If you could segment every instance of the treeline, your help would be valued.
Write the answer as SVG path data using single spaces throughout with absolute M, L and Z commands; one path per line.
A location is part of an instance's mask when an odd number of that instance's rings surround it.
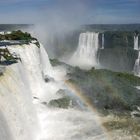
M 13 31 L 9 34 L 3 34 L 5 35 L 1 34 L 0 35 L 0 40 L 25 40 L 25 41 L 38 40 L 30 35 L 32 34 L 30 34 L 26 32 L 25 33 L 20 30 L 16 30 L 18 31 Z

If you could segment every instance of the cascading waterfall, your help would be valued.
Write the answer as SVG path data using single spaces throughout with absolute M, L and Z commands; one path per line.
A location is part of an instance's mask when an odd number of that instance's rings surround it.
M 36 133 L 34 129 L 38 130 L 40 125 L 40 121 L 38 121 L 37 116 L 39 116 L 40 116 L 40 111 L 37 111 L 37 115 L 36 114 L 33 110 L 37 110 L 35 106 L 32 102 L 33 98 L 36 99 L 41 102 L 43 100 L 48 100 L 54 98 L 53 95 L 58 90 L 58 86 L 54 83 L 55 84 L 49 84 L 49 85 L 45 83 L 44 78 L 45 75 L 49 75 L 53 71 L 47 54 L 44 48 L 40 43 L 40 45 L 39 49 L 35 44 L 31 43 L 29 44 L 19 45 L 15 45 L 7 46 L 7 48 L 11 54 L 16 54 L 19 58 L 20 56 L 20 60 L 17 64 L 13 64 L 10 66 L 6 66 L 6 72 L 3 74 L 7 76 L 1 76 L 0 79 L 1 80 L 0 85 L 0 89 L 1 87 L 0 94 L 4 96 L 0 96 L 0 107 L 2 108 L 0 114 L 1 112 L 1 117 L 6 123 L 8 124 L 4 126 L 1 122 L 1 124 L 4 128 L 0 128 L 3 131 L 0 133 L 0 137 L 4 140 L 23 140 L 27 139 L 34 140 L 41 140 L 37 137 L 41 132 Z M 2 114 L 5 117 L 2 118 Z M 45 94 L 48 93 L 48 96 Z M 35 100 L 33 103 L 36 103 Z
M 87 33 L 82 33 L 80 34 L 78 47 L 76 51 L 73 55 L 70 61 L 70 65 L 71 64 L 75 66 L 80 66 L 82 68 L 90 68 L 94 66 L 97 66 L 98 64 L 97 54 L 99 47 L 99 38 L 98 40 L 99 33 L 89 32 L 85 32 Z
M 135 62 L 134 69 L 134 74 L 138 76 L 140 76 L 140 56 L 139 43 L 139 35 L 140 34 L 134 36 L 134 50 L 138 50 L 139 52 L 138 53 L 138 57 Z
M 139 50 L 139 46 L 138 43 L 139 45 L 138 39 L 139 41 L 139 35 L 135 35 L 134 38 L 134 50 Z
M 140 76 L 140 52 L 139 50 L 138 57 L 135 62 L 134 69 L 134 74 L 138 76 Z
M 48 54 L 47 54 L 45 49 L 43 45 L 40 43 L 40 48 L 41 62 L 42 70 L 44 77 L 46 75 L 50 75 L 51 76 L 53 69 L 52 71 L 52 67 L 49 60 Z
M 104 49 L 104 33 L 102 33 L 102 44 L 101 49 Z
M 0 139 L 3 140 L 24 140 L 28 139 L 32 140 L 36 140 L 36 134 L 38 126 L 37 115 L 36 115 L 34 107 L 32 103 L 32 97 L 30 93 L 31 93 L 27 80 L 26 73 L 25 73 L 23 65 L 19 62 L 18 64 L 14 64 L 10 66 L 6 67 L 6 71 L 5 71 L 3 76 L 0 76 Z
M 7 125 L 2 125 L 7 131 L 1 134 L 3 139 L 4 140 L 50 140 L 54 139 L 61 140 L 89 140 L 93 139 L 100 140 L 106 140 L 108 139 L 104 130 L 98 119 L 98 115 L 95 112 L 88 109 L 84 110 L 80 110 L 73 108 L 64 109 L 58 108 L 51 108 L 46 104 L 53 99 L 58 99 L 62 97 L 62 94 L 61 96 L 57 94 L 57 91 L 61 89 L 69 90 L 69 94 L 74 97 L 84 105 L 84 101 L 78 94 L 80 93 L 75 94 L 71 87 L 65 84 L 64 73 L 65 75 L 65 70 L 64 71 L 59 67 L 56 69 L 52 68 L 47 54 L 45 50 L 42 45 L 38 48 L 35 44 L 30 43 L 29 45 L 15 45 L 7 47 L 11 53 L 15 53 L 21 58 L 21 62 L 7 66 L 7 70 L 4 75 L 4 78 L 1 78 L 0 87 L 1 91 L 0 92 L 2 96 L 0 96 L 0 107 L 5 109 L 0 111 L 3 113 L 0 117 L 5 116 L 1 119 L 4 120 L 6 118 Z M 82 50 L 87 52 L 90 59 L 94 57 L 90 55 L 96 55 L 95 50 L 97 51 L 98 47 L 98 33 L 86 33 L 81 35 L 79 45 L 80 46 L 85 44 L 86 50 L 84 47 Z M 46 83 L 43 76 L 51 74 L 52 72 L 54 80 Z M 54 75 L 60 75 L 56 81 Z M 40 130 L 37 134 L 35 128 Z M 8 137 L 4 139 L 6 133 Z M 32 103 L 33 96 L 34 98 L 33 102 L 34 106 Z M 80 51 L 80 55 L 82 55 L 81 49 Z M 38 119 L 34 116 L 38 115 Z M 90 50 L 92 53 L 90 54 Z M 7 126 L 9 129 L 8 131 Z
M 45 83 L 43 78 L 43 74 L 49 74 L 51 70 L 51 65 L 49 62 L 48 56 L 45 51 L 43 46 L 42 45 L 39 49 L 35 44 L 31 43 L 28 46 L 27 44 L 21 45 L 16 45 L 6 46 L 12 55 L 13 53 L 20 57 L 20 61 L 18 63 L 10 65 L 11 66 L 6 66 L 6 71 L 4 72 L 4 76 L 1 76 L 0 79 L 0 113 L 4 116 L 3 119 L 7 125 L 2 128 L 0 126 L 1 131 L 0 135 L 0 139 L 7 140 L 26 140 L 24 139 L 36 140 L 37 138 L 37 134 L 39 123 L 37 118 L 36 109 L 32 103 L 33 97 L 36 97 L 44 95 L 46 91 L 45 90 Z M 42 66 L 45 65 L 45 67 Z M 5 128 L 8 127 L 8 129 Z M 48 69 L 45 68 L 47 67 Z
M 34 44 L 28 44 L 30 45 L 25 45 L 21 46 L 19 45 L 9 46 L 8 48 L 12 54 L 13 53 L 15 52 L 21 59 L 21 61 L 25 70 L 27 77 L 29 81 L 30 87 L 32 94 L 32 96 L 37 96 L 37 95 L 42 93 L 44 92 L 43 87 L 42 89 L 43 83 L 41 69 L 41 60 L 40 49 L 38 49 L 38 47 Z

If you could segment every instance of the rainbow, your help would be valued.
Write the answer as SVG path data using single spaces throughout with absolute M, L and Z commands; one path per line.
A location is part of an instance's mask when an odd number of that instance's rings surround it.
M 97 114 L 97 120 L 101 126 L 102 129 L 108 139 L 108 140 L 112 140 L 112 137 L 108 130 L 103 126 L 103 121 L 102 116 L 101 118 L 97 110 L 94 106 L 90 99 L 82 95 L 85 95 L 83 94 L 81 89 L 72 83 L 68 81 L 65 81 L 65 83 L 76 95 L 77 96 L 82 100 L 80 101 L 84 101 L 83 102 L 88 108 L 88 109 L 96 114 Z

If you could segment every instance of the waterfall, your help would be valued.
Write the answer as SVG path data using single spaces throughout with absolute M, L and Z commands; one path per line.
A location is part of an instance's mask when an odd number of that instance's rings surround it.
M 101 49 L 104 49 L 104 33 L 102 33 L 102 44 Z
M 6 67 L 6 69 L 3 76 L 0 76 L 0 139 L 3 140 L 27 140 L 25 139 L 35 140 L 38 126 L 37 115 L 36 115 L 34 107 L 32 103 L 32 97 L 30 93 L 31 93 L 27 80 L 26 73 L 25 73 L 23 65 L 19 62 L 18 64 L 14 64 L 10 66 Z
M 35 44 L 30 43 L 30 44 L 19 45 L 7 46 L 8 50 L 12 53 L 16 53 L 22 60 L 17 63 L 6 67 L 6 71 L 3 76 L 0 77 L 0 90 L 0 119 L 5 122 L 5 124 L 1 123 L 0 130 L 1 130 L 0 135 L 3 140 L 44 140 L 50 140 L 54 139 L 61 140 L 79 140 L 77 139 L 83 140 L 88 139 L 105 140 L 109 139 L 105 132 L 98 117 L 98 114 L 86 106 L 86 100 L 84 100 L 84 97 L 81 97 L 79 92 L 77 92 L 65 83 L 66 77 L 64 78 L 65 70 L 64 72 L 62 68 L 58 67 L 55 70 L 51 65 L 47 53 L 42 45 L 38 48 Z M 81 104 L 85 104 L 86 110 L 82 110 L 74 108 L 63 109 L 61 108 L 52 108 L 48 106 L 49 101 L 56 99 L 62 98 L 62 95 L 56 94 L 60 89 L 69 90 L 69 95 L 75 97 L 75 101 L 81 102 Z M 98 33 L 86 33 L 81 35 L 79 45 L 80 46 L 84 44 L 88 48 L 83 50 L 91 57 L 88 49 L 92 50 L 92 55 L 95 55 L 95 49 L 98 49 Z M 54 80 L 47 82 L 44 81 L 43 76 L 51 73 L 55 73 L 55 75 L 59 75 L 56 81 L 54 76 Z M 87 38 L 82 42 L 83 37 Z
M 8 49 L 9 49 L 11 53 L 16 52 L 21 59 L 22 64 L 25 70 L 27 77 L 29 81 L 30 87 L 32 94 L 32 96 L 37 96 L 35 95 L 43 92 L 43 91 L 42 87 L 43 83 L 41 71 L 40 50 L 38 48 L 35 44 L 31 44 L 27 45 L 23 45 L 22 47 L 18 45 L 16 46 L 9 46 Z
M 85 32 L 87 33 L 82 33 L 80 34 L 78 47 L 76 51 L 73 55 L 70 61 L 71 64 L 75 66 L 80 66 L 82 68 L 90 68 L 94 66 L 97 66 L 98 62 L 97 58 L 97 54 L 99 46 L 99 38 L 98 40 L 99 33 L 89 32 Z
M 138 57 L 135 62 L 134 69 L 134 74 L 138 76 L 140 76 L 140 52 L 139 50 Z
M 23 45 L 22 47 L 18 45 L 16 46 L 9 46 L 8 49 L 9 49 L 11 53 L 16 52 L 21 59 L 21 61 L 26 72 L 26 74 L 28 78 L 30 86 L 32 93 L 33 96 L 37 96 L 37 94 L 40 94 L 44 92 L 44 89 L 42 88 L 44 84 L 44 81 L 43 76 L 48 75 L 51 73 L 52 69 L 51 64 L 50 64 L 48 56 L 43 46 L 41 44 L 39 49 L 35 44 L 30 43 L 32 44 L 27 45 Z
M 9 51 L 12 54 L 16 54 L 19 58 L 20 56 L 20 61 L 17 63 L 10 65 L 6 66 L 6 71 L 5 69 L 4 75 L 0 76 L 0 111 L 0 125 L 1 123 L 0 130 L 1 130 L 0 135 L 0 139 L 7 140 L 24 140 L 28 139 L 33 140 L 39 140 L 38 136 L 40 132 L 40 125 L 38 119 L 38 113 L 33 101 L 34 97 L 36 97 L 41 100 L 41 96 L 43 98 L 46 93 L 46 91 L 50 93 L 50 96 L 52 96 L 50 91 L 55 92 L 56 92 L 57 88 L 53 89 L 55 87 L 51 85 L 47 86 L 43 78 L 44 75 L 48 75 L 51 73 L 52 69 L 47 53 L 42 45 L 39 47 L 32 43 L 29 44 L 17 45 L 6 46 L 6 47 Z
M 139 50 L 139 46 L 138 43 L 139 45 L 138 39 L 139 41 L 139 35 L 135 35 L 134 38 L 134 50 Z
M 139 52 L 138 53 L 138 57 L 135 62 L 134 69 L 135 70 L 133 70 L 135 75 L 140 76 L 140 56 L 139 43 L 139 35 L 140 34 L 134 36 L 134 50 L 138 50 Z
M 40 43 L 40 51 L 41 61 L 42 71 L 44 76 L 49 75 L 51 76 L 52 74 L 52 70 L 53 72 L 52 67 L 50 63 L 48 55 L 43 45 Z

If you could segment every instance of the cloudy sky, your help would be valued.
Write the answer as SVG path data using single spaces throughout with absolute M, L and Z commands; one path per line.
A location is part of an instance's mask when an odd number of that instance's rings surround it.
M 51 24 L 66 23 L 81 24 L 102 23 L 100 24 L 107 23 L 140 23 L 140 0 L 0 0 L 0 23 L 42 23 L 40 22 Z

